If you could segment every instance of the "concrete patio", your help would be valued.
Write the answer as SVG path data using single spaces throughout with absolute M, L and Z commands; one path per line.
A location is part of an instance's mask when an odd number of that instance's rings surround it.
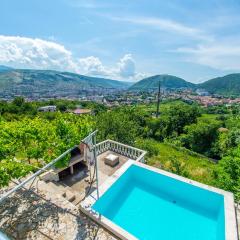
M 89 185 L 91 180 L 94 173 L 94 166 L 90 167 L 90 169 L 88 169 L 88 167 L 82 163 L 82 166 L 74 169 L 74 173 L 71 175 L 66 176 L 65 178 L 61 180 L 57 183 L 52 183 L 56 185 L 56 190 L 57 192 L 57 187 L 62 186 L 68 187 L 68 189 L 72 191 L 72 193 L 78 196 L 80 195 L 82 200 L 87 194 L 89 194 L 92 192 L 96 189 L 96 179 L 94 179 L 94 181 L 92 185 L 90 192 L 89 189 Z M 129 158 L 122 155 L 114 152 L 112 151 L 107 151 L 97 156 L 98 173 L 99 185 L 99 186 L 104 183 L 107 178 L 115 173 Z M 119 164 L 113 167 L 106 165 L 104 162 L 105 157 L 110 154 L 113 154 L 119 157 Z M 77 204 L 80 202 L 79 200 Z

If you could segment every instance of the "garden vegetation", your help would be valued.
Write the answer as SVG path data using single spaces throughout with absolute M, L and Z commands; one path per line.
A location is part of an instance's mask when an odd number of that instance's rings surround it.
M 95 103 L 58 100 L 47 102 L 25 102 L 23 98 L 18 97 L 12 103 L 0 102 L 0 186 L 6 186 L 12 178 L 20 178 L 36 170 L 68 149 L 79 143 L 79 141 L 92 131 L 98 128 L 98 141 L 111 139 L 147 150 L 147 164 L 152 165 L 195 180 L 233 192 L 237 201 L 240 199 L 240 117 L 237 105 L 230 108 L 222 106 L 204 109 L 198 105 L 175 101 L 162 103 L 160 117 L 156 118 L 153 113 L 153 106 L 148 105 L 120 107 L 112 109 L 107 109 L 103 106 Z M 68 112 L 79 106 L 87 108 L 91 108 L 94 114 L 90 116 L 78 116 Z M 51 113 L 38 113 L 37 108 L 44 105 L 57 105 L 57 112 Z M 58 168 L 68 164 L 69 156 L 59 163 Z

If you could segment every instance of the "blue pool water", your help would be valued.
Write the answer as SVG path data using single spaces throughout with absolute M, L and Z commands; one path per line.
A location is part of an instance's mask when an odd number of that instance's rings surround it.
M 225 240 L 224 205 L 224 196 L 183 182 L 135 165 L 131 165 L 128 169 L 105 193 L 93 206 L 93 209 L 124 229 L 139 239 L 180 240 Z

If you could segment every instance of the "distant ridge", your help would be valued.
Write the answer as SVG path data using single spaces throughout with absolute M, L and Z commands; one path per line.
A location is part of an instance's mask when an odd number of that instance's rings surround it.
M 0 71 L 0 96 L 6 96 L 9 94 L 15 96 L 15 95 L 30 96 L 34 95 L 39 97 L 48 95 L 49 96 L 71 96 L 71 94 L 78 95 L 84 91 L 102 89 L 126 89 L 132 84 L 124 81 L 119 81 L 102 78 L 94 77 L 90 77 L 73 73 L 66 72 L 62 72 L 50 70 L 41 70 L 19 69 L 11 69 L 6 71 Z
M 207 81 L 203 83 L 198 85 L 199 88 L 202 88 L 206 90 L 210 93 L 212 94 L 227 95 L 229 96 L 232 95 L 240 96 L 240 73 L 233 73 L 235 74 L 231 74 L 221 77 L 214 78 Z
M 188 82 L 183 79 L 172 75 L 168 75 L 164 74 L 165 75 L 157 75 L 146 78 L 143 79 L 133 85 L 128 89 L 131 90 L 138 90 L 142 91 L 158 89 L 159 81 L 161 82 L 161 86 L 162 88 L 171 89 L 177 89 L 190 88 L 194 88 L 195 86 L 195 84 Z
M 16 69 L 6 66 L 0 65 L 0 97 L 8 98 L 10 96 L 12 97 L 16 95 L 40 97 L 59 97 L 78 96 L 86 92 L 92 91 L 94 95 L 105 91 L 105 93 L 116 90 L 143 91 L 156 90 L 158 89 L 159 81 L 161 82 L 161 87 L 165 89 L 174 90 L 190 89 L 194 90 L 198 88 L 203 89 L 212 94 L 215 94 L 227 96 L 240 96 L 240 73 L 235 73 L 220 77 L 214 78 L 200 84 L 194 84 L 176 76 L 164 74 L 148 77 L 134 83 L 123 81 L 119 81 L 103 78 L 86 76 L 68 72 L 63 72 L 51 70 Z

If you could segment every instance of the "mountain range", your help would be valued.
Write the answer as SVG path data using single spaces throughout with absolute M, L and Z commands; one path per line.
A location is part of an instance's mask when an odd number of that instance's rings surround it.
M 158 89 L 159 83 L 160 81 L 161 88 L 172 90 L 185 89 L 191 89 L 195 90 L 197 89 L 201 89 L 210 93 L 211 94 L 215 94 L 228 96 L 232 95 L 236 96 L 240 96 L 240 73 L 234 73 L 236 74 L 231 74 L 221 77 L 214 78 L 199 84 L 190 83 L 183 79 L 175 76 L 169 75 L 157 75 L 143 79 L 136 83 L 131 86 L 129 90 L 136 91 L 142 91 Z
M 0 97 L 6 97 L 10 96 L 10 97 L 18 95 L 40 97 L 74 96 L 78 96 L 85 92 L 96 92 L 101 93 L 101 91 L 110 91 L 126 89 L 132 84 L 128 82 L 124 81 L 118 81 L 104 78 L 90 77 L 73 73 L 67 72 L 62 72 L 50 70 L 40 70 L 18 69 L 7 69 L 1 66 L 0 71 Z
M 212 94 L 240 96 L 240 73 L 231 74 L 221 77 L 214 78 L 199 84 L 195 84 L 178 77 L 171 75 L 157 75 L 145 78 L 135 83 L 132 83 L 124 81 L 119 81 L 103 78 L 93 77 L 67 72 L 63 72 L 51 70 L 16 69 L 11 68 L 6 66 L 0 65 L 0 97 L 16 96 L 17 95 L 41 97 L 68 96 L 77 96 L 85 92 L 102 93 L 106 92 L 126 90 L 133 91 L 142 91 L 157 90 L 160 81 L 162 88 L 171 90 L 190 89 L 194 90 L 198 89 L 202 89 Z

